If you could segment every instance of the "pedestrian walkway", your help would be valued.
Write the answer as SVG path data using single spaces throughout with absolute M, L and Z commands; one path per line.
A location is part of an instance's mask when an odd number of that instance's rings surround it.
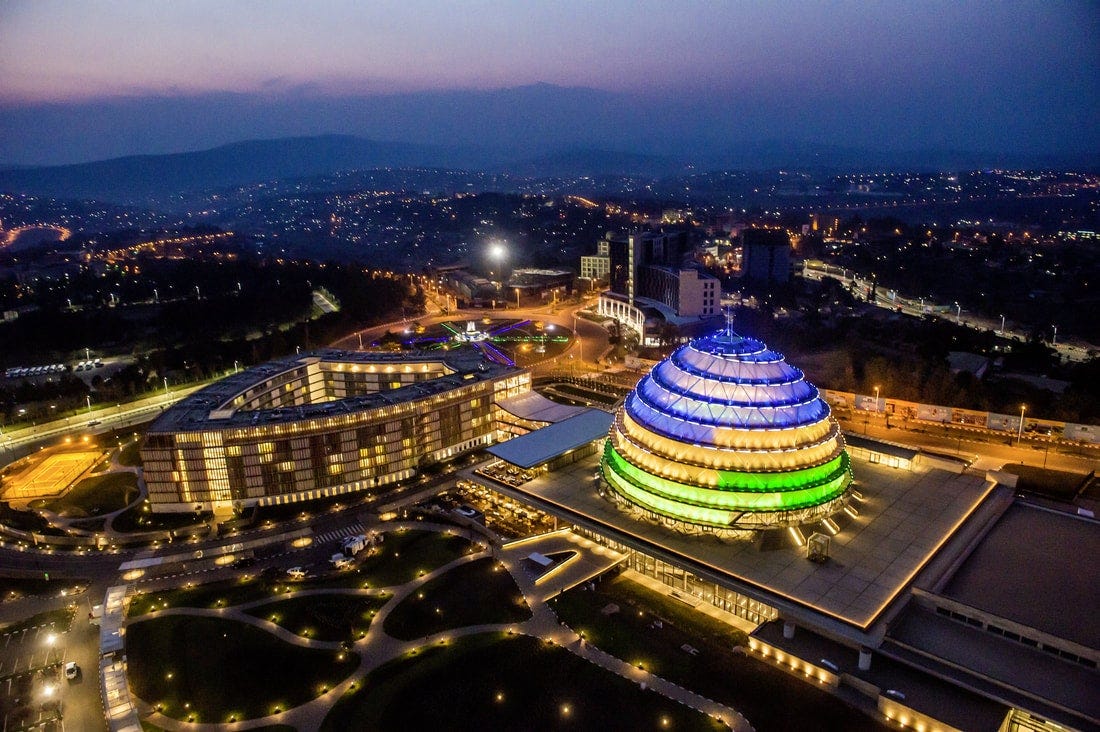
M 461 637 L 492 632 L 507 632 L 534 637 L 559 646 L 584 659 L 637 684 L 721 721 L 735 732 L 751 732 L 752 727 L 736 710 L 701 696 L 593 647 L 561 622 L 541 597 L 544 593 L 518 563 L 528 554 L 519 549 L 511 552 L 495 548 L 458 558 L 406 584 L 384 588 L 358 589 L 318 589 L 295 592 L 221 609 L 169 608 L 135 618 L 130 623 L 143 622 L 165 615 L 191 615 L 231 619 L 258 627 L 291 644 L 317 649 L 337 649 L 341 643 L 303 638 L 270 621 L 247 614 L 248 609 L 274 601 L 314 595 L 335 594 L 370 596 L 391 595 L 385 605 L 377 611 L 365 636 L 354 643 L 353 651 L 359 655 L 360 664 L 344 681 L 309 702 L 265 717 L 231 723 L 191 723 L 164 716 L 142 701 L 142 709 L 149 722 L 160 728 L 174 732 L 239 732 L 276 725 L 290 725 L 302 732 L 314 732 L 319 729 L 334 704 L 348 692 L 360 687 L 369 673 L 388 662 L 432 645 L 445 644 Z M 407 641 L 396 639 L 386 633 L 383 626 L 387 617 L 404 599 L 435 578 L 459 566 L 489 556 L 497 558 L 512 576 L 528 601 L 533 617 L 520 623 L 466 626 Z M 358 524 L 318 536 L 319 541 L 330 541 L 364 528 Z
M 361 523 L 357 522 L 344 527 L 313 536 L 315 544 L 322 544 L 332 542 L 348 536 L 365 533 L 365 528 Z

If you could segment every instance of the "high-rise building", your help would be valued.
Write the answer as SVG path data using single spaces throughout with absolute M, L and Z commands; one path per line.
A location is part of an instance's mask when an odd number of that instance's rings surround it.
M 689 321 L 716 316 L 720 310 L 720 287 L 717 279 L 683 263 L 686 254 L 691 251 L 687 231 L 671 232 L 637 232 L 629 234 L 609 234 L 599 244 L 601 253 L 606 248 L 608 291 L 601 295 L 598 306 L 600 314 L 610 317 L 635 330 L 645 339 L 647 319 L 654 326 L 661 320 L 679 325 Z
M 786 231 L 769 229 L 747 229 L 742 232 L 743 261 L 742 268 L 744 277 L 752 281 L 766 283 L 775 282 L 784 283 L 790 280 L 790 257 L 791 241 Z

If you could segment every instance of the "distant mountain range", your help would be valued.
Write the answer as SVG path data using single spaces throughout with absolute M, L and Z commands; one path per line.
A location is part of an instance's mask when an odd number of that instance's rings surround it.
M 835 146 L 772 142 L 745 145 L 727 151 L 681 158 L 611 150 L 572 148 L 526 157 L 512 149 L 430 145 L 380 141 L 341 134 L 239 142 L 196 152 L 132 156 L 79 164 L 41 167 L 11 166 L 0 170 L 0 190 L 59 198 L 131 203 L 278 179 L 302 178 L 355 170 L 420 167 L 507 173 L 530 178 L 591 176 L 614 174 L 656 178 L 705 170 L 753 170 L 783 168 L 810 170 L 956 170 L 1022 163 L 989 155 L 960 152 L 885 153 Z M 1058 167 L 1071 161 L 1035 160 L 1034 167 Z

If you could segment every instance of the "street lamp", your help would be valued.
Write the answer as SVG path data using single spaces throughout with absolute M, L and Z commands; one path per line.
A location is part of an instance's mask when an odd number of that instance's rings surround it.
M 1020 418 L 1018 429 L 1018 443 L 1022 441 L 1022 434 L 1024 427 L 1025 415 L 1026 409 L 1026 405 L 1022 403 L 1021 407 Z
M 875 411 L 881 411 L 880 406 L 879 394 L 880 392 L 880 388 L 877 384 L 875 387 L 874 385 L 875 399 Z
M 1052 325 L 1053 332 L 1052 341 L 1051 340 L 1052 346 L 1056 346 L 1057 331 L 1057 327 L 1056 325 Z
M 961 316 L 961 305 L 957 301 L 953 303 L 957 307 L 956 324 L 960 324 Z
M 488 249 L 488 255 L 494 264 L 492 265 L 500 269 L 502 274 L 500 279 L 504 280 L 502 264 L 507 255 L 507 248 L 500 242 L 493 242 Z M 490 270 L 491 279 L 496 270 Z
M 1001 322 L 1000 335 L 1004 336 L 1005 326 L 1005 314 L 1000 314 Z

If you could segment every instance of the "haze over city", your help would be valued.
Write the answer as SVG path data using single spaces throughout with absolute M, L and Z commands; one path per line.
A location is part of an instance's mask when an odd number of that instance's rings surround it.
M 465 144 L 534 152 L 593 147 L 711 162 L 739 145 L 770 142 L 839 146 L 877 152 L 958 151 L 984 153 L 992 163 L 1010 156 L 1060 156 L 1086 160 L 1100 149 L 1100 13 L 1092 3 L 1031 2 L 825 3 L 480 2 L 465 4 L 407 2 L 198 2 L 159 4 L 123 1 L 106 3 L 8 2 L 0 10 L 0 164 L 61 164 L 128 155 L 196 150 L 244 139 L 342 133 L 400 142 Z

